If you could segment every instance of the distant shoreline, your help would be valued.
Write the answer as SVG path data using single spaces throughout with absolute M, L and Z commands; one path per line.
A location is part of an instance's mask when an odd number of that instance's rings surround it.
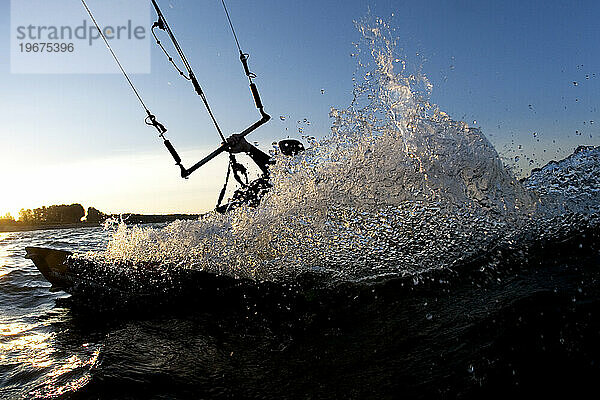
M 98 227 L 102 225 L 98 223 L 75 223 L 73 224 L 63 224 L 41 225 L 26 225 L 0 226 L 0 233 L 25 232 L 41 230 L 71 229 L 75 228 Z
M 0 233 L 27 232 L 31 231 L 84 228 L 89 228 L 100 227 L 103 223 L 95 222 L 87 222 L 56 224 L 22 224 L 17 222 L 13 224 L 0 225 Z M 176 220 L 194 220 L 199 218 L 201 214 L 184 214 L 162 215 L 123 214 L 123 219 L 126 223 L 131 225 L 138 224 L 163 223 L 172 222 Z M 120 216 L 112 216 L 118 219 Z

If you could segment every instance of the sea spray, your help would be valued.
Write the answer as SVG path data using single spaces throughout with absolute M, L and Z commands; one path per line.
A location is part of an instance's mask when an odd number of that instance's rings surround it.
M 311 139 L 306 151 L 291 158 L 276 153 L 272 174 L 273 188 L 257 208 L 242 207 L 226 215 L 210 213 L 198 221 L 178 221 L 161 229 L 119 226 L 105 252 L 82 255 L 113 263 L 157 262 L 243 278 L 272 281 L 291 280 L 304 273 L 322 274 L 333 281 L 360 281 L 420 274 L 431 269 L 450 268 L 491 251 L 503 242 L 511 242 L 525 231 L 540 214 L 542 190 L 535 190 L 533 180 L 524 187 L 503 164 L 497 152 L 480 130 L 454 120 L 428 101 L 432 86 L 422 72 L 408 73 L 406 64 L 397 52 L 395 40 L 388 25 L 382 20 L 357 22 L 362 39 L 357 45 L 358 65 L 353 87 L 354 99 L 346 109 L 331 109 L 332 131 L 322 139 Z

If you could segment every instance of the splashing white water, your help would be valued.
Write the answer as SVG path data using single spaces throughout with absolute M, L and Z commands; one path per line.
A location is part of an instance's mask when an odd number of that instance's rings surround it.
M 240 208 L 224 216 L 212 212 L 199 221 L 173 223 L 162 229 L 119 226 L 105 252 L 86 255 L 102 258 L 109 262 L 128 261 L 156 261 L 240 277 L 262 280 L 292 279 L 305 271 L 326 271 L 339 280 L 366 280 L 384 276 L 405 276 L 436 268 L 445 268 L 490 249 L 511 229 L 515 229 L 534 212 L 539 202 L 533 191 L 527 191 L 503 165 L 496 151 L 480 130 L 452 120 L 428 101 L 432 86 L 422 73 L 408 74 L 406 65 L 396 53 L 396 44 L 385 21 L 356 23 L 363 38 L 356 48 L 359 56 L 353 103 L 345 110 L 332 109 L 330 115 L 335 121 L 330 135 L 322 140 L 311 140 L 307 151 L 292 158 L 276 155 L 277 163 L 272 169 L 274 187 L 258 208 Z

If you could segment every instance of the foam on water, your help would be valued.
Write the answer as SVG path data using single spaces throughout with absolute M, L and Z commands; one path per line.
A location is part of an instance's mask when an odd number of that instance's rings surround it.
M 241 277 L 263 280 L 291 279 L 306 271 L 327 273 L 337 280 L 367 280 L 387 276 L 406 276 L 437 268 L 446 268 L 488 251 L 509 234 L 540 215 L 540 209 L 565 200 L 549 197 L 558 164 L 542 169 L 523 185 L 503 164 L 495 149 L 480 130 L 451 119 L 428 101 L 432 87 L 423 74 L 410 73 L 396 50 L 396 45 L 387 23 L 377 20 L 357 23 L 363 39 L 357 46 L 358 64 L 354 87 L 354 100 L 348 108 L 330 110 L 334 123 L 330 134 L 320 140 L 310 138 L 307 151 L 292 158 L 276 155 L 277 163 L 272 169 L 274 187 L 258 208 L 242 208 L 223 216 L 212 212 L 199 221 L 175 222 L 162 229 L 119 226 L 105 252 L 84 255 L 108 261 L 156 261 Z M 600 185 L 596 174 L 576 189 L 581 192 L 592 186 L 597 192 Z M 599 165 L 597 157 L 592 160 L 596 171 Z

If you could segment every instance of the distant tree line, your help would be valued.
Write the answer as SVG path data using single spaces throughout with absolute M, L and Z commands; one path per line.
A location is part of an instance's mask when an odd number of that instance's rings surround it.
M 120 214 L 108 215 L 100 211 L 93 207 L 89 207 L 86 214 L 84 207 L 79 203 L 68 205 L 53 205 L 48 207 L 44 206 L 39 208 L 31 209 L 21 209 L 19 213 L 19 220 L 17 221 L 9 213 L 2 217 L 0 215 L 0 227 L 7 229 L 11 227 L 28 226 L 48 226 L 72 224 L 76 224 L 84 222 L 92 224 L 97 224 L 103 222 L 109 218 L 121 219 L 128 224 L 159 223 L 180 220 L 198 219 L 201 215 L 197 214 L 146 215 L 126 213 L 128 214 Z
M 20 221 L 26 224 L 64 224 L 81 222 L 83 217 L 85 216 L 85 210 L 81 204 L 73 204 L 69 205 L 53 205 L 48 207 L 44 206 L 36 209 L 21 209 L 19 213 L 19 221 Z
M 90 223 L 98 223 L 102 222 L 107 219 L 108 216 L 93 207 L 89 207 L 87 211 L 86 217 L 86 221 Z
M 7 213 L 5 216 L 1 217 L 0 218 L 0 226 L 7 225 L 15 225 L 16 223 L 15 219 L 14 218 L 10 213 Z

